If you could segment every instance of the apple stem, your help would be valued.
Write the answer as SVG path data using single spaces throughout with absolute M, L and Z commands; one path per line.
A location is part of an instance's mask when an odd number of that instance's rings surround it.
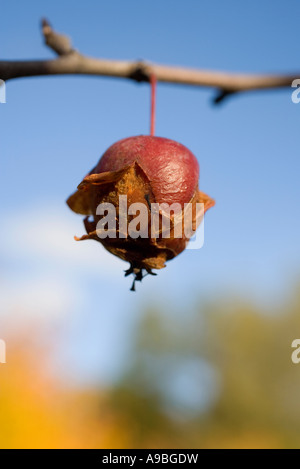
M 155 135 L 155 127 L 156 107 L 156 93 L 157 79 L 155 75 L 151 74 L 150 78 L 151 92 L 151 107 L 150 126 L 150 135 L 153 136 Z

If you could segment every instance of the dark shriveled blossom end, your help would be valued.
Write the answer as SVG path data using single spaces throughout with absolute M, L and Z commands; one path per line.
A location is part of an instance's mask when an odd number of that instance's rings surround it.
M 130 268 L 126 271 L 126 275 L 135 274 L 135 281 L 142 281 L 144 271 L 148 274 L 153 274 L 152 269 L 162 269 L 167 261 L 173 259 L 186 248 L 189 238 L 184 232 L 181 238 L 174 236 L 177 214 L 170 214 L 170 232 L 168 237 L 161 236 L 155 237 L 151 236 L 151 204 L 167 204 L 171 207 L 174 203 L 181 208 L 183 215 L 185 203 L 192 206 L 193 230 L 197 230 L 198 224 L 196 218 L 196 204 L 203 203 L 205 212 L 215 204 L 214 200 L 198 190 L 199 166 L 196 158 L 186 147 L 174 141 L 164 138 L 149 136 L 138 136 L 124 139 L 111 146 L 104 154 L 97 165 L 86 177 L 78 187 L 77 192 L 70 197 L 67 202 L 70 208 L 75 212 L 86 216 L 84 222 L 87 234 L 78 240 L 93 239 L 102 243 L 109 252 L 130 263 Z M 122 237 L 118 236 L 121 223 L 119 218 L 120 210 L 120 196 L 127 196 L 127 208 L 136 203 L 143 204 L 147 209 L 149 216 L 148 237 L 142 238 Z M 101 204 L 113 204 L 116 210 L 116 226 L 117 236 L 113 238 L 107 237 L 100 239 L 97 232 L 97 226 L 103 216 L 97 214 L 97 207 Z M 127 215 L 129 224 L 132 219 L 133 215 Z

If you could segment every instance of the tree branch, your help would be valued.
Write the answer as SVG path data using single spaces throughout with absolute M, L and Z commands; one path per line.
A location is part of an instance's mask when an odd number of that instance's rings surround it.
M 156 77 L 157 81 L 170 83 L 215 88 L 219 91 L 214 102 L 219 103 L 234 93 L 247 91 L 291 87 L 292 81 L 300 77 L 300 72 L 288 75 L 251 75 L 191 69 L 153 64 L 139 61 L 135 62 L 98 59 L 87 57 L 74 50 L 69 37 L 54 32 L 47 20 L 42 20 L 42 30 L 46 44 L 59 56 L 53 60 L 21 61 L 0 61 L 0 79 L 5 81 L 13 79 L 25 77 L 59 75 L 83 75 L 106 76 L 131 79 L 140 82 L 148 82 L 153 73 Z
M 69 37 L 54 32 L 49 22 L 45 18 L 42 21 L 42 30 L 44 37 L 46 45 L 48 46 L 59 55 L 65 55 L 73 52 L 71 41 Z

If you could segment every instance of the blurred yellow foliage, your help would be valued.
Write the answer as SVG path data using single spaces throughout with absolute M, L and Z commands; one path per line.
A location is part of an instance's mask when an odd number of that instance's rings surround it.
M 209 305 L 202 311 L 197 310 L 185 317 L 156 309 L 144 314 L 140 324 L 130 365 L 117 385 L 111 389 L 88 389 L 81 391 L 69 387 L 55 379 L 49 369 L 47 356 L 23 339 L 11 338 L 9 350 L 9 363 L 0 367 L 0 449 L 20 448 L 208 448 L 300 448 L 300 408 L 299 404 L 300 378 L 300 368 L 291 363 L 291 342 L 300 336 L 300 299 L 296 296 L 294 300 L 272 312 L 260 311 L 241 302 L 223 302 L 216 305 Z M 175 365 L 187 357 L 192 357 L 205 361 L 218 377 L 217 391 L 205 407 L 186 414 L 183 408 L 177 415 L 175 410 L 169 409 L 160 386 L 171 362 Z M 186 388 L 183 392 L 189 397 L 190 389 Z

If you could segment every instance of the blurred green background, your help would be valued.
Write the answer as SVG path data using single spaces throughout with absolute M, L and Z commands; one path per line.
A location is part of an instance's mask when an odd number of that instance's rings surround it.
M 300 327 L 300 298 L 298 289 L 288 303 L 280 305 L 276 311 L 259 310 L 247 302 L 226 300 L 199 307 L 185 317 L 173 315 L 170 310 L 151 309 L 143 312 L 134 336 L 134 343 L 125 369 L 113 386 L 68 386 L 64 380 L 55 379 L 49 367 L 49 355 L 52 351 L 31 343 L 36 329 L 27 331 L 28 337 L 10 338 L 9 363 L 1 367 L 1 448 L 8 448 L 156 448 L 214 448 L 254 449 L 299 448 L 300 428 L 299 390 L 300 378 L 296 365 L 292 364 L 289 346 Z

